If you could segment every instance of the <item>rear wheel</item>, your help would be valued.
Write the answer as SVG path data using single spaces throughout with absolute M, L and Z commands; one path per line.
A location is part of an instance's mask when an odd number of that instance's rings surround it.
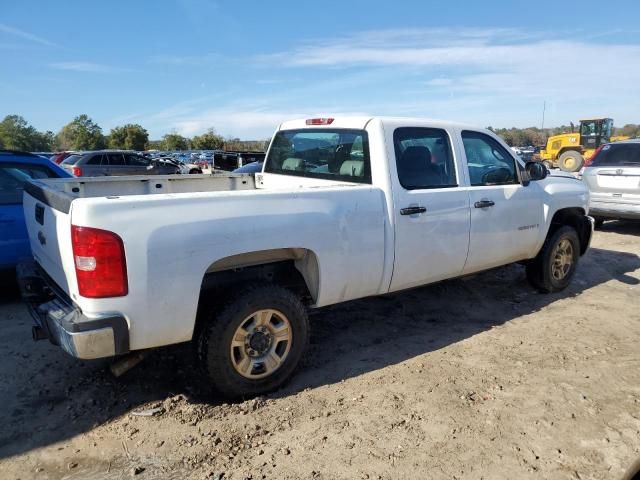
M 583 167 L 584 163 L 584 159 L 580 153 L 576 151 L 566 151 L 560 155 L 558 162 L 560 169 L 567 172 L 577 172 Z
M 237 296 L 218 312 L 211 312 L 207 325 L 200 332 L 197 341 L 198 359 L 208 381 L 220 393 L 231 398 L 248 397 L 268 392 L 281 386 L 291 377 L 308 343 L 309 325 L 305 307 L 297 296 L 286 288 L 270 284 L 255 284 Z
M 567 287 L 576 270 L 580 254 L 580 243 L 576 230 L 569 226 L 562 226 L 558 230 L 548 237 L 539 253 L 526 267 L 527 279 L 535 288 L 544 293 L 558 292 Z

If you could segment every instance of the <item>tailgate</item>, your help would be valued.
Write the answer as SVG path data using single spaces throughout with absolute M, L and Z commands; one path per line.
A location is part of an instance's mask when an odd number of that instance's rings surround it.
M 588 180 L 593 191 L 600 193 L 621 193 L 640 194 L 640 168 L 623 167 L 594 168 L 592 174 Z
M 56 209 L 49 205 L 45 198 L 37 199 L 25 188 L 23 207 L 26 224 L 33 256 L 45 271 L 66 293 L 71 293 L 65 271 L 65 264 L 69 273 L 69 278 L 73 278 L 74 270 L 70 231 L 71 227 L 70 210 L 64 211 Z

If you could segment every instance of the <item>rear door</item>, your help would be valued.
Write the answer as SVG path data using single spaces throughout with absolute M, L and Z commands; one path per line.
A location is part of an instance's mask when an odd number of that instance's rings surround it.
M 105 163 L 103 154 L 87 154 L 82 161 L 78 162 L 78 166 L 82 172 L 82 176 L 86 177 L 97 176 L 101 176 L 108 175 L 108 167 Z
M 127 175 L 131 174 L 130 169 L 127 165 L 123 154 L 120 153 L 113 152 L 103 155 L 108 158 L 108 175 L 115 176 L 120 176 Z
M 515 159 L 496 139 L 482 132 L 467 130 L 463 130 L 460 134 L 465 153 L 469 181 L 469 190 L 471 222 L 469 252 L 463 273 L 470 273 L 503 265 L 530 257 L 538 241 L 540 228 L 544 225 L 543 218 L 542 192 L 538 182 L 531 182 L 525 187 L 520 180 L 520 172 Z
M 462 271 L 468 250 L 470 221 L 469 198 L 456 158 L 451 133 L 441 128 L 409 127 L 400 127 L 387 134 L 387 145 L 393 145 L 394 152 L 389 156 L 391 174 L 396 177 L 394 184 L 395 228 L 395 258 L 391 291 L 405 289 L 459 275 Z

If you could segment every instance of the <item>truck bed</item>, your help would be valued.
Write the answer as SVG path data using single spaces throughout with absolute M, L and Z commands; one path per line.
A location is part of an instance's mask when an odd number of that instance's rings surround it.
M 203 174 L 201 175 L 168 175 L 72 178 L 47 179 L 46 184 L 39 181 L 32 181 L 25 186 L 25 191 L 35 198 L 60 211 L 68 213 L 72 201 L 79 198 L 106 197 L 117 197 L 139 195 L 210 192 L 244 190 L 252 190 L 256 188 L 254 174 L 219 174 L 211 175 Z

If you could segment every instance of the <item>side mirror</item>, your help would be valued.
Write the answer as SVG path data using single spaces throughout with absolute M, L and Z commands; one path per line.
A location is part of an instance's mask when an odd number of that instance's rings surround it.
M 525 165 L 525 171 L 527 172 L 530 181 L 535 181 L 542 180 L 547 177 L 548 173 L 549 173 L 545 165 L 541 162 L 528 161 Z

